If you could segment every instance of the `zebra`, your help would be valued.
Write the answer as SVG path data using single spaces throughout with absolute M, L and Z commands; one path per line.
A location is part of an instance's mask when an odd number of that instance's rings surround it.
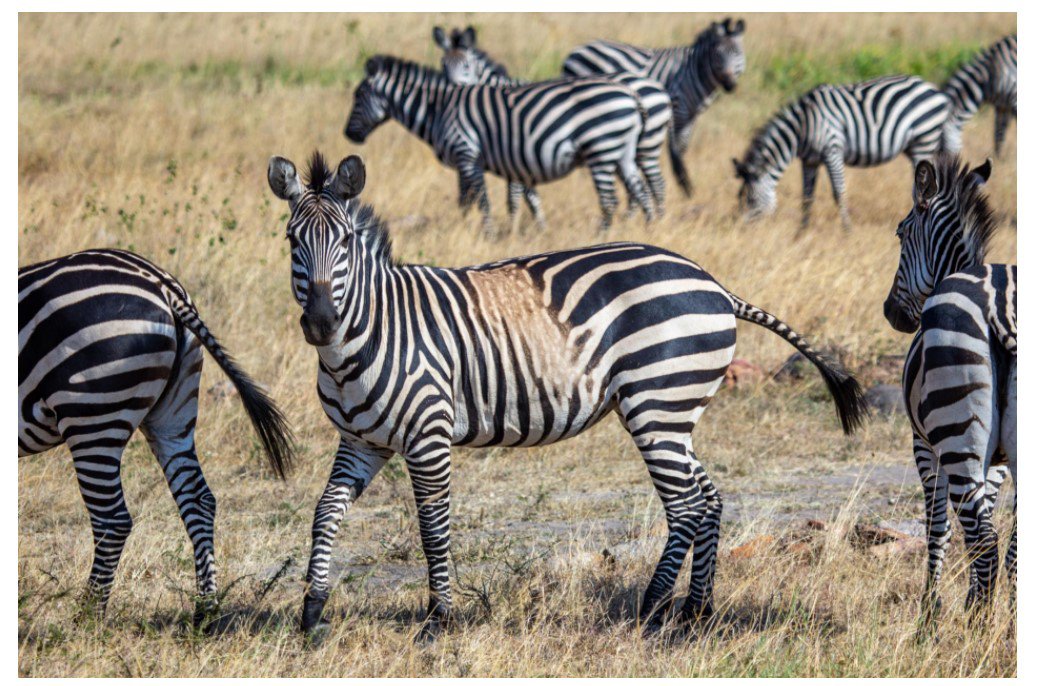
M 457 170 L 459 177 L 459 206 L 466 210 L 476 202 L 483 213 L 486 233 L 491 233 L 490 210 L 484 179 L 485 170 L 527 187 L 561 178 L 584 163 L 593 177 L 602 210 L 601 230 L 608 229 L 617 203 L 612 177 L 617 172 L 626 184 L 629 195 L 639 200 L 647 220 L 653 217 L 652 201 L 636 164 L 636 151 L 646 115 L 638 95 L 629 87 L 602 79 L 577 79 L 545 82 L 510 88 L 485 85 L 459 86 L 448 81 L 442 73 L 410 61 L 382 55 L 370 58 L 366 64 L 367 75 L 356 90 L 344 133 L 353 143 L 363 143 L 372 130 L 391 117 L 431 146 L 440 162 Z
M 682 158 L 688 146 L 696 117 L 708 109 L 715 99 L 720 88 L 729 93 L 733 91 L 746 66 L 743 38 L 746 22 L 740 18 L 733 26 L 730 18 L 720 22 L 714 22 L 697 36 L 692 45 L 672 48 L 648 49 L 606 40 L 597 40 L 574 49 L 565 60 L 562 69 L 563 76 L 593 76 L 627 72 L 650 78 L 661 83 L 672 99 L 672 121 L 669 132 L 671 165 L 677 182 L 689 198 L 694 190 Z
M 776 208 L 776 187 L 786 168 L 795 157 L 802 162 L 803 191 L 801 229 L 808 227 L 819 165 L 826 166 L 843 227 L 848 230 L 851 226 L 845 191 L 844 166 L 868 167 L 883 164 L 904 152 L 913 163 L 934 156 L 940 148 L 945 123 L 949 114 L 949 98 L 933 85 L 917 77 L 897 75 L 878 78 L 857 84 L 817 86 L 778 112 L 754 135 L 742 161 L 733 158 L 736 177 L 742 181 L 739 193 L 740 209 L 749 220 L 771 212 Z
M 986 251 L 997 224 L 982 188 L 992 172 L 990 160 L 974 170 L 962 165 L 954 156 L 945 154 L 917 163 L 913 193 L 914 205 L 897 230 L 901 245 L 899 264 L 894 283 L 884 305 L 884 315 L 893 328 L 904 333 L 916 333 L 904 365 L 903 388 L 913 432 L 913 452 L 925 494 L 928 559 L 927 579 L 922 601 L 922 626 L 931 629 L 939 612 L 938 586 L 950 533 L 947 498 L 958 515 L 971 562 L 966 608 L 986 606 L 994 590 L 998 569 L 997 535 L 991 519 L 1005 465 L 1016 479 L 1017 291 L 1017 266 L 985 263 Z M 1013 528 L 1004 566 L 1014 585 L 1017 559 L 1017 528 Z
M 18 269 L 19 365 L 19 457 L 36 454 L 62 444 L 68 445 L 93 532 L 94 556 L 84 599 L 85 615 L 104 616 L 120 555 L 133 526 L 120 479 L 121 456 L 135 429 L 141 429 L 163 471 L 193 547 L 198 594 L 193 620 L 196 627 L 209 628 L 218 604 L 213 536 L 216 501 L 204 478 L 195 449 L 198 389 L 203 361 L 201 346 L 205 347 L 232 382 L 255 429 L 271 467 L 282 479 L 292 463 L 291 433 L 285 419 L 266 393 L 238 366 L 205 325 L 183 286 L 172 276 L 136 253 L 100 249 L 79 252 Z
M 387 229 L 371 207 L 356 200 L 365 183 L 365 167 L 359 156 L 346 157 L 332 173 L 321 155 L 314 152 L 304 184 L 289 159 L 272 157 L 267 171 L 270 188 L 291 207 L 286 232 L 291 248 L 292 291 L 301 308 L 304 337 L 319 352 L 318 393 L 323 408 L 341 436 L 331 475 L 316 508 L 301 626 L 308 636 L 322 638 L 330 626 L 320 617 L 330 591 L 329 571 L 332 546 L 344 514 L 395 452 L 404 456 L 413 489 L 429 581 L 428 617 L 416 638 L 424 642 L 438 635 L 449 619 L 450 455 L 451 446 L 536 446 L 574 437 L 614 411 L 637 445 L 665 507 L 670 534 L 639 611 L 649 630 L 659 629 L 686 553 L 694 547 L 689 597 L 682 612 L 685 618 L 708 620 L 713 615 L 712 590 L 722 504 L 720 495 L 692 447 L 693 427 L 724 377 L 736 344 L 736 319 L 754 322 L 783 337 L 817 366 L 831 393 L 845 433 L 854 431 L 866 417 L 865 399 L 857 381 L 814 349 L 783 321 L 732 294 L 692 261 L 661 248 L 635 243 L 614 243 L 508 259 L 479 266 L 454 269 L 396 263 Z
M 994 141 L 994 154 L 999 158 L 1010 121 L 1017 113 L 1017 34 L 1010 34 L 982 51 L 971 61 L 962 65 L 951 77 L 942 89 L 950 98 L 952 109 L 944 143 L 944 149 L 958 155 L 961 149 L 961 129 L 976 113 L 982 105 L 988 103 L 994 106 L 995 112 Z
M 671 98 L 658 82 L 628 73 L 610 75 L 610 80 L 625 84 L 637 92 L 647 116 L 637 149 L 637 162 L 651 193 L 656 213 L 661 217 L 664 213 L 665 185 L 659 160 L 661 149 L 666 139 L 671 117 Z M 513 87 L 525 85 L 526 81 L 510 78 L 507 68 L 476 47 L 476 33 L 472 25 L 463 30 L 453 29 L 449 37 L 440 26 L 433 28 L 434 41 L 443 51 L 441 66 L 446 79 L 460 85 L 482 84 Z M 516 216 L 521 196 L 525 198 L 538 224 L 545 225 L 537 192 L 511 181 L 506 188 L 510 218 Z M 630 214 L 636 209 L 637 201 L 632 195 L 629 200 Z

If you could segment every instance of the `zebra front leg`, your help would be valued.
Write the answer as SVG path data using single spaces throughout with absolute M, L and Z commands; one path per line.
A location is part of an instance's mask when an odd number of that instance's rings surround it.
M 674 112 L 673 125 L 669 133 L 669 150 L 672 170 L 678 183 L 687 197 L 692 197 L 693 188 L 689 174 L 684 164 L 683 157 L 689 143 L 693 125 L 693 119 L 687 119 L 684 115 Z
M 132 518 L 126 506 L 120 475 L 121 456 L 131 432 L 118 428 L 116 436 L 89 434 L 68 436 L 66 442 L 71 452 L 80 491 L 88 512 L 94 540 L 94 557 L 83 602 L 82 616 L 98 621 L 104 618 L 120 557 L 133 525 Z
M 713 589 L 715 577 L 721 518 L 723 508 L 722 499 L 705 469 L 694 453 L 690 451 L 695 478 L 705 500 L 705 513 L 693 544 L 692 568 L 688 598 L 681 613 L 687 622 L 708 623 L 714 615 L 713 601 Z
M 827 154 L 825 161 L 828 171 L 835 200 L 838 206 L 842 225 L 845 231 L 850 231 L 852 225 L 848 208 L 844 175 L 844 160 L 842 151 L 834 149 Z
M 802 208 L 801 231 L 807 229 L 810 223 L 810 219 L 818 173 L 819 164 L 804 162 L 802 165 Z
M 547 228 L 545 216 L 541 205 L 541 201 L 539 195 L 534 187 L 526 186 L 524 189 L 524 198 L 533 216 L 535 222 L 538 228 L 543 231 Z
M 1004 144 L 1008 127 L 1012 117 L 1011 107 L 999 107 L 995 108 L 994 139 L 994 156 L 1000 159 L 1002 149 Z
M 927 576 L 921 603 L 919 639 L 934 633 L 941 607 L 938 589 L 942 574 L 945 557 L 949 544 L 951 526 L 948 514 L 948 484 L 945 475 L 940 471 L 937 458 L 927 442 L 915 433 L 913 437 L 913 449 L 916 465 L 924 493 L 927 546 Z
M 330 476 L 323 493 L 316 506 L 312 529 L 312 548 L 306 580 L 306 590 L 301 623 L 301 628 L 311 640 L 318 641 L 324 639 L 329 627 L 328 623 L 322 619 L 322 611 L 330 592 L 329 572 L 333 543 L 345 514 L 352 503 L 359 497 L 390 458 L 392 453 L 348 444 L 343 438 L 338 448 Z
M 665 615 L 671 603 L 673 590 L 685 557 L 696 538 L 705 512 L 705 503 L 700 487 L 696 481 L 690 457 L 690 437 L 653 435 L 644 431 L 644 427 L 639 427 L 636 433 L 631 429 L 634 441 L 641 453 L 658 494 L 664 506 L 668 527 L 668 536 L 664 549 L 643 597 L 639 618 L 644 623 L 645 633 L 650 635 L 661 629 Z
M 459 162 L 458 166 L 460 191 L 459 204 L 465 214 L 474 203 L 478 205 L 481 211 L 483 219 L 483 233 L 490 238 L 495 232 L 492 224 L 490 203 L 487 196 L 483 170 L 477 163 L 476 158 L 467 158 Z
M 427 443 L 422 452 L 406 454 L 405 459 L 411 480 L 417 511 L 422 545 L 428 568 L 429 599 L 424 624 L 415 637 L 416 643 L 427 643 L 438 637 L 447 627 L 451 619 L 452 602 L 448 563 L 450 540 L 450 443 L 441 441 Z
M 601 209 L 602 216 L 599 230 L 603 232 L 609 230 L 618 202 L 615 194 L 614 183 L 615 163 L 606 163 L 604 164 L 596 164 L 590 167 L 591 174 L 596 188 Z

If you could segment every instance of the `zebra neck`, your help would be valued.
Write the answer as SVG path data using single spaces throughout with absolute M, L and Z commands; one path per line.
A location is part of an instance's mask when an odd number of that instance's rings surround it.
M 390 98 L 392 117 L 418 137 L 430 144 L 434 144 L 434 122 L 443 110 L 448 90 L 440 83 L 425 76 L 420 76 L 418 80 L 403 87 L 393 89 L 386 95 Z
M 779 113 L 755 142 L 763 171 L 778 181 L 799 151 L 801 134 L 799 120 L 791 107 Z
M 676 71 L 674 90 L 681 96 L 679 99 L 685 111 L 686 116 L 690 119 L 706 110 L 716 98 L 718 92 L 716 79 L 712 71 L 708 45 L 702 43 L 691 48 Z

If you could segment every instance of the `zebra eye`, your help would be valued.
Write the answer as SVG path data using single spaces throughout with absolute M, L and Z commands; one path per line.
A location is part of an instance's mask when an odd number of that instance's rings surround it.
M 341 238 L 340 245 L 344 248 L 348 248 L 350 240 L 350 234 L 348 233 Z

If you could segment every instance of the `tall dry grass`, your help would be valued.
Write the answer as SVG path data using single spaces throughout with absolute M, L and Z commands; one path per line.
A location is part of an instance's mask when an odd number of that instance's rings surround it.
M 866 469 L 901 468 L 911 462 L 906 421 L 878 419 L 856 438 L 841 438 L 817 386 L 765 384 L 719 395 L 697 430 L 697 443 L 728 503 L 754 503 L 725 525 L 724 551 L 813 509 L 832 520 L 831 533 L 813 560 L 769 552 L 748 561 L 721 557 L 717 599 L 728 614 L 723 632 L 698 642 L 643 642 L 631 628 L 633 600 L 646 582 L 664 526 L 645 469 L 624 433 L 611 422 L 562 445 L 523 451 L 456 452 L 453 555 L 459 565 L 457 596 L 464 626 L 429 651 L 410 645 L 411 613 L 424 597 L 424 572 L 404 469 L 394 463 L 354 507 L 339 538 L 340 559 L 350 567 L 332 600 L 336 634 L 320 650 L 306 651 L 295 630 L 313 506 L 327 475 L 336 440 L 314 396 L 315 353 L 300 338 L 282 231 L 287 208 L 271 197 L 264 179 L 267 157 L 279 153 L 301 162 L 315 146 L 335 158 L 357 151 L 369 166 L 365 196 L 391 224 L 397 255 L 407 260 L 453 266 L 604 240 L 641 239 L 691 256 L 739 295 L 776 313 L 821 345 L 839 345 L 864 370 L 883 355 L 902 354 L 909 340 L 889 329 L 879 311 L 898 261 L 894 227 L 909 208 L 910 169 L 906 160 L 847 174 L 856 229 L 841 233 L 825 176 L 820 179 L 813 227 L 798 239 L 800 171 L 790 171 L 780 188 L 780 211 L 768 221 L 742 227 L 733 218 L 737 185 L 728 160 L 743 153 L 751 131 L 794 93 L 762 85 L 756 77 L 785 56 L 801 54 L 820 64 L 869 46 L 892 45 L 915 51 L 987 43 L 1015 28 L 1015 15 L 747 15 L 748 76 L 702 116 L 687 160 L 698 188 L 691 202 L 671 187 L 666 217 L 646 227 L 640 219 L 617 223 L 607 236 L 596 236 L 597 199 L 585 172 L 542 188 L 550 228 L 491 242 L 480 241 L 478 217 L 460 217 L 455 176 L 394 123 L 359 148 L 341 137 L 361 56 L 381 51 L 436 62 L 428 30 L 433 23 L 478 25 L 482 44 L 523 77 L 549 75 L 572 46 L 599 35 L 652 45 L 686 41 L 712 17 L 671 15 L 22 15 L 19 20 L 19 264 L 96 246 L 132 248 L 176 274 L 193 295 L 207 323 L 253 375 L 270 388 L 298 431 L 300 468 L 286 485 L 268 478 L 236 400 L 212 398 L 206 391 L 222 380 L 214 364 L 205 366 L 198 448 L 219 504 L 217 549 L 232 620 L 220 636 L 203 639 L 184 629 L 193 569 L 190 550 L 162 476 L 139 439 L 129 448 L 123 474 L 136 527 L 122 561 L 109 619 L 102 627 L 74 627 L 75 596 L 90 564 L 90 530 L 65 450 L 21 460 L 19 467 L 19 673 L 26 675 L 772 675 L 1008 675 L 1016 670 L 1004 602 L 989 628 L 970 634 L 959 619 L 963 585 L 959 539 L 952 554 L 945 627 L 939 643 L 911 643 L 924 563 L 917 557 L 882 563 L 852 548 L 839 533 L 856 519 L 920 516 L 917 481 L 873 489 L 858 478 L 829 501 L 808 486 Z M 991 257 L 1016 260 L 1015 130 L 987 188 L 1004 224 Z M 743 326 L 737 354 L 771 371 L 791 352 L 786 344 L 756 327 Z M 966 131 L 966 157 L 979 161 L 991 152 L 992 122 L 985 112 Z M 488 178 L 497 220 L 505 221 L 502 181 Z M 608 568 L 600 550 L 629 549 Z

